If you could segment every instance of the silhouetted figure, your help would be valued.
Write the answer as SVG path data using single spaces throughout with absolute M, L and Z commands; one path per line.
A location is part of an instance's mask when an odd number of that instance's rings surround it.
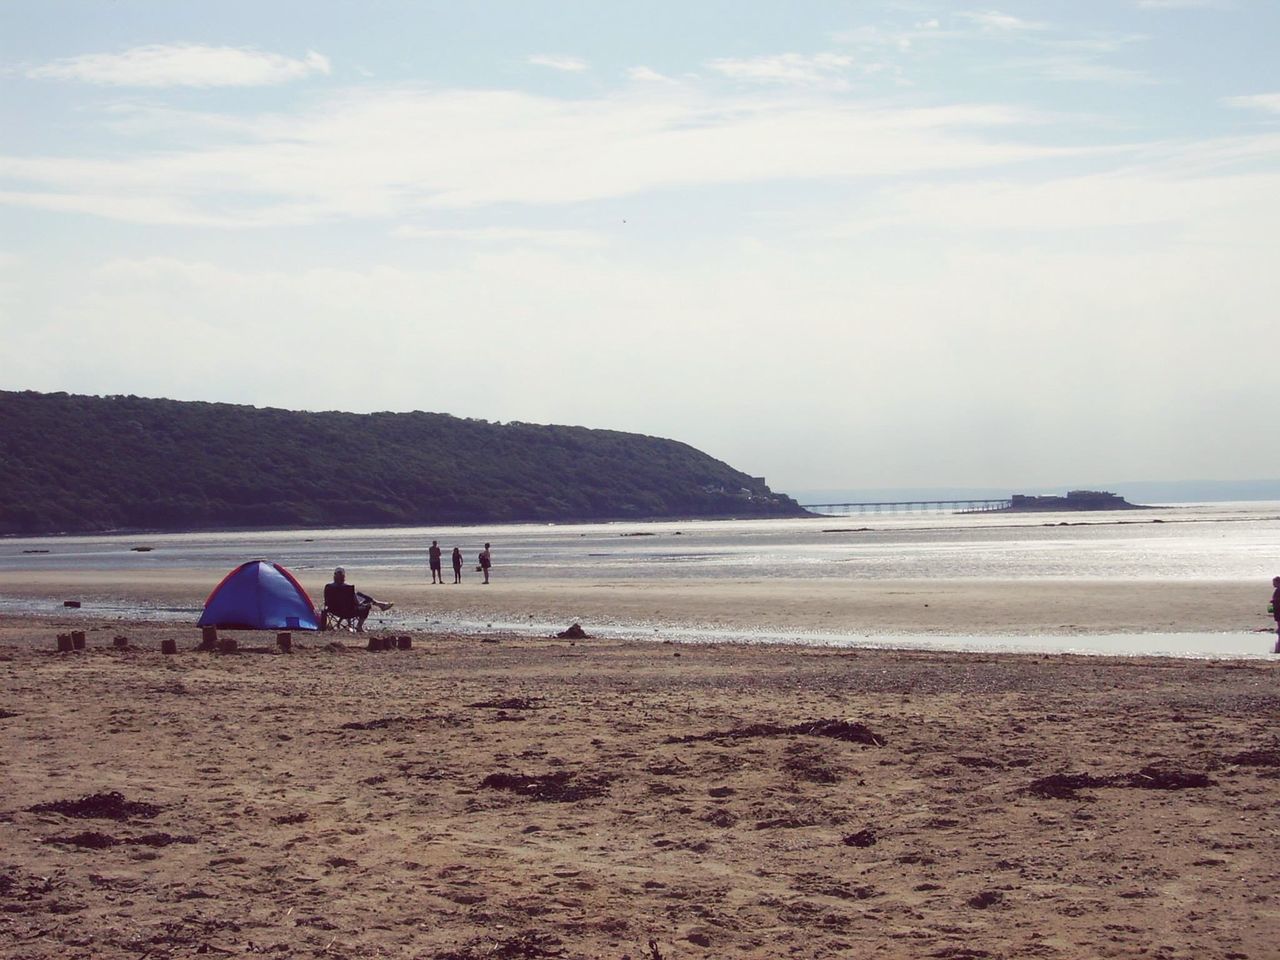
M 453 549 L 451 558 L 454 575 L 454 584 L 461 583 L 461 571 L 463 563 L 463 554 L 459 547 L 455 546 Z
M 441 550 L 438 545 L 438 541 L 433 540 L 429 552 L 429 565 L 433 584 L 443 584 L 443 578 L 441 570 Z
M 478 558 L 480 567 L 484 577 L 483 581 L 484 585 L 489 583 L 489 573 L 492 563 L 489 543 L 485 543 L 484 548 L 480 553 Z
M 324 587 L 324 607 L 326 612 L 342 619 L 351 619 L 355 621 L 357 632 L 363 632 L 363 626 L 373 606 L 385 611 L 393 606 L 393 602 L 382 602 L 355 590 L 354 586 L 346 583 L 345 569 L 340 566 L 334 570 L 333 581 Z
M 1272 583 L 1274 588 L 1271 603 L 1271 610 L 1276 621 L 1277 625 L 1277 638 L 1276 643 L 1273 649 L 1273 653 L 1280 653 L 1280 575 L 1273 578 Z

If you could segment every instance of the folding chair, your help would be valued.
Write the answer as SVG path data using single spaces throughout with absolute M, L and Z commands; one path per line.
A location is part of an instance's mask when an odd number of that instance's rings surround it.
M 324 607 L 320 611 L 322 621 L 321 629 L 325 631 L 341 630 L 345 629 L 349 632 L 358 632 L 358 615 L 353 612 L 341 615 Z
M 360 622 L 362 613 L 356 591 L 351 584 L 328 584 L 325 589 L 325 605 L 321 608 L 322 628 L 326 630 L 344 629 L 350 632 L 361 632 Z

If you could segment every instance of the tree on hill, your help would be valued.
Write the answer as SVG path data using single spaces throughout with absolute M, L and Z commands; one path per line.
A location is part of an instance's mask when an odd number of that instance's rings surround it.
M 169 530 L 700 517 L 801 515 L 804 511 L 790 498 L 772 493 L 764 482 L 677 441 L 615 431 L 521 423 L 498 424 L 434 413 L 309 413 L 217 403 L 0 391 L 0 535 L 135 529 Z

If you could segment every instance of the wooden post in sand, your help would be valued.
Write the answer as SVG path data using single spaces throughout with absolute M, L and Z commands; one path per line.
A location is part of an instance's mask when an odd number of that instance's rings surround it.
M 57 634 L 57 650 L 59 653 L 72 652 L 75 648 L 70 634 Z
M 169 638 L 171 639 L 162 639 L 161 646 L 161 653 L 167 655 L 177 654 L 177 647 L 176 640 Z
M 399 650 L 408 650 L 412 648 L 412 638 L 409 636 L 402 636 L 397 637 L 397 642 Z
M 129 645 L 128 637 L 126 636 L 118 635 L 113 638 L 113 646 L 117 649 L 123 650 L 128 649 Z
M 217 648 L 218 644 L 218 639 L 217 628 L 213 626 L 206 626 L 202 628 L 202 639 L 198 649 L 203 650 L 213 650 Z
M 388 649 L 385 638 L 371 635 L 368 640 L 367 646 L 367 650 L 373 652 L 380 652 Z
M 77 650 L 84 650 L 86 645 L 86 635 L 84 631 L 72 631 L 70 635 L 74 649 Z
M 291 632 L 281 632 L 277 634 L 276 641 L 281 652 L 286 653 L 290 653 L 292 648 Z

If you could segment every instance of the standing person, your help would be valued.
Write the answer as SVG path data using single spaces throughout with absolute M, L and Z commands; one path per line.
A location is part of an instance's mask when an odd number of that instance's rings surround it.
M 1280 575 L 1273 578 L 1272 582 L 1274 590 L 1271 602 L 1271 611 L 1277 623 L 1277 638 L 1276 643 L 1273 649 L 1273 653 L 1280 653 Z
M 457 584 L 461 583 L 461 570 L 463 562 L 463 555 L 459 547 L 454 546 L 451 557 L 454 576 L 454 583 Z
M 480 567 L 484 577 L 483 581 L 484 585 L 489 583 L 489 572 L 492 564 L 490 548 L 490 544 L 486 542 L 483 549 L 480 553 L 478 558 Z
M 429 565 L 433 584 L 443 584 L 443 576 L 441 570 L 441 550 L 438 545 L 438 541 L 433 540 L 429 552 Z

